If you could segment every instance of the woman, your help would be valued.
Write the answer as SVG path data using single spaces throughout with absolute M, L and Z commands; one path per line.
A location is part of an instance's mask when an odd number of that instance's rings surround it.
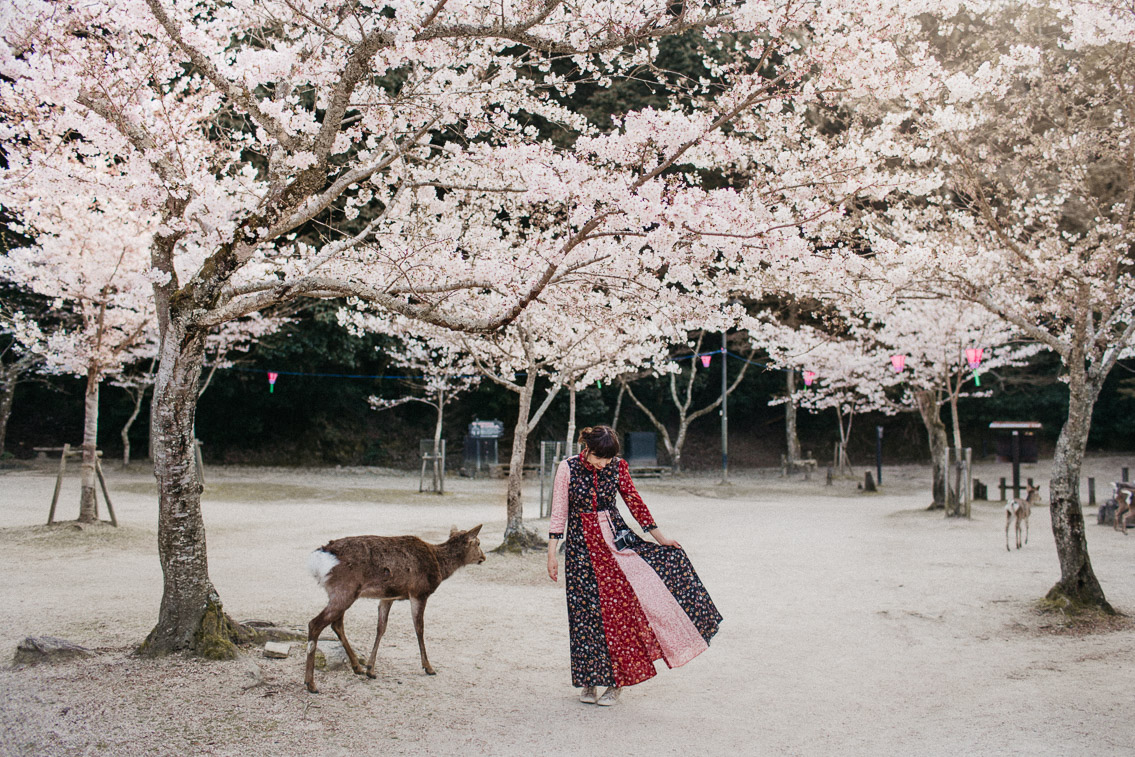
M 554 485 L 547 562 L 548 577 L 558 580 L 557 544 L 567 535 L 565 562 L 573 686 L 583 688 L 579 701 L 607 706 L 616 703 L 622 687 L 636 684 L 655 676 L 654 661 L 662 658 L 670 668 L 683 665 L 706 649 L 722 619 L 678 542 L 661 532 L 631 481 L 627 462 L 617 457 L 620 449 L 617 433 L 607 425 L 583 429 L 579 437 L 581 453 L 560 463 Z M 632 515 L 657 544 L 643 540 L 626 526 L 616 507 L 616 492 L 621 494 Z M 596 695 L 598 685 L 608 687 L 601 696 Z

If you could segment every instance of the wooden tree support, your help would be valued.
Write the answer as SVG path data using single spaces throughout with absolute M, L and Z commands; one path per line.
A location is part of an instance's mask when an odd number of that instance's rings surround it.
M 73 450 L 69 444 L 64 444 L 63 448 L 35 448 L 37 452 L 61 451 L 61 455 L 59 467 L 48 519 L 47 525 L 53 524 L 66 466 L 67 458 L 73 454 L 81 454 L 81 449 Z M 101 465 L 101 451 L 96 451 L 95 463 L 96 467 L 96 474 L 101 487 L 112 526 L 117 527 L 118 523 L 116 518 L 103 471 Z

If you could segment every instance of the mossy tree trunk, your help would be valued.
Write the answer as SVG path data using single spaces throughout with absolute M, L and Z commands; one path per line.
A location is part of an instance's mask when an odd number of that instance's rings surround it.
M 1091 608 L 1114 614 L 1094 573 L 1087 550 L 1084 519 L 1079 497 L 1080 478 L 1093 409 L 1103 381 L 1090 380 L 1084 372 L 1072 370 L 1070 374 L 1069 387 L 1070 391 L 1068 416 L 1057 442 L 1050 481 L 1050 502 L 1051 520 L 1062 577 L 1048 594 L 1048 599 L 1080 608 Z
M 142 646 L 141 652 L 152 656 L 188 650 L 214 659 L 235 656 L 235 644 L 239 639 L 236 627 L 224 614 L 222 602 L 211 582 L 208 572 L 205 533 L 200 504 L 201 487 L 195 465 L 193 432 L 206 335 L 205 330 L 187 327 L 171 317 L 164 335 L 159 366 L 154 387 L 151 433 L 154 443 L 154 468 L 159 490 L 159 558 L 163 572 L 163 594 L 157 623 Z

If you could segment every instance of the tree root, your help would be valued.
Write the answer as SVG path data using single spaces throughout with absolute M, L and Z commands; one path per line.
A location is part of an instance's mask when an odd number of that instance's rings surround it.
M 542 538 L 535 532 L 522 526 L 515 529 L 506 529 L 502 543 L 491 551 L 496 554 L 522 554 L 526 551 L 547 549 L 547 541 Z
M 235 659 L 239 653 L 237 645 L 257 643 L 257 630 L 234 622 L 224 611 L 220 597 L 214 592 L 209 593 L 191 640 L 180 644 L 172 643 L 165 637 L 158 637 L 156 628 L 139 647 L 136 653 L 148 657 L 157 657 L 178 652 L 187 652 L 193 656 L 214 660 L 226 660 Z
M 1083 618 L 1087 619 L 1093 616 L 1115 616 L 1119 614 L 1107 601 L 1102 595 L 1084 591 L 1076 592 L 1070 591 L 1061 583 L 1057 583 L 1038 604 L 1038 608 L 1042 613 L 1059 614 L 1069 618 Z

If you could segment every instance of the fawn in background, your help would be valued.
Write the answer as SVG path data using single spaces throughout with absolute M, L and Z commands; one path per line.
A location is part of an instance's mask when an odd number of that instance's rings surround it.
M 1021 527 L 1023 522 L 1025 530 L 1024 543 L 1027 544 L 1028 536 L 1028 523 L 1032 505 L 1039 503 L 1040 486 L 1028 485 L 1026 499 L 1014 498 L 1006 506 L 1006 524 L 1005 531 L 1007 551 L 1011 551 L 1009 544 L 1009 531 L 1010 523 L 1015 519 L 1016 546 L 1019 550 L 1022 546 Z
M 356 536 L 334 540 L 310 554 L 309 569 L 328 594 L 328 604 L 309 624 L 305 678 L 306 689 L 317 694 L 314 678 L 315 653 L 319 636 L 329 624 L 341 642 L 354 672 L 374 678 L 374 667 L 379 643 L 385 631 L 390 608 L 394 601 L 409 599 L 423 667 L 428 675 L 436 674 L 428 660 L 424 643 L 424 611 L 427 599 L 445 579 L 465 565 L 484 562 L 486 558 L 479 545 L 480 525 L 467 531 L 452 530 L 449 540 L 436 546 L 413 536 Z M 345 612 L 360 597 L 380 599 L 376 637 L 365 671 L 345 636 L 343 618 Z
M 1132 510 L 1133 500 L 1135 493 L 1130 489 L 1119 489 L 1119 484 L 1117 484 L 1116 500 L 1118 505 L 1114 516 L 1113 527 L 1126 535 L 1128 515 Z

